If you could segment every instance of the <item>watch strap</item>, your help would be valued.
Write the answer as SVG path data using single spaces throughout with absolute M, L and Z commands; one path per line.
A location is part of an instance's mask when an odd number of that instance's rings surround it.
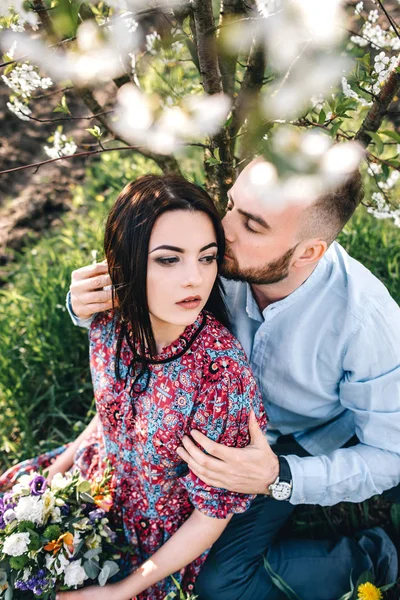
M 292 481 L 292 477 L 291 470 L 289 464 L 287 460 L 284 456 L 280 456 L 278 457 L 279 463 L 279 481 L 289 483 L 293 482 Z

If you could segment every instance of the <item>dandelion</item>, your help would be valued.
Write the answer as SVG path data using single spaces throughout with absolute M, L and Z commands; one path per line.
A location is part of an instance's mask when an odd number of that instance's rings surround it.
M 381 591 L 376 586 L 369 582 L 360 585 L 357 591 L 358 593 L 357 600 L 382 600 L 383 596 Z

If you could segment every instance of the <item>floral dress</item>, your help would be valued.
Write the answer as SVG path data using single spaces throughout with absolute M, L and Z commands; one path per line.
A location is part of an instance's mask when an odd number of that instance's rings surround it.
M 188 326 L 179 339 L 163 349 L 161 354 L 146 361 L 146 368 L 138 372 L 132 369 L 132 351 L 124 341 L 122 346 L 120 368 L 121 380 L 117 380 L 115 373 L 116 344 L 120 326 L 117 318 L 111 311 L 97 316 L 92 323 L 90 331 L 90 362 L 99 423 L 98 433 L 83 444 L 76 455 L 75 464 L 85 477 L 94 477 L 103 467 L 106 457 L 114 467 L 115 506 L 122 518 L 125 540 L 131 549 L 128 572 L 134 570 L 155 553 L 177 530 L 196 508 L 209 517 L 226 518 L 229 514 L 245 512 L 254 497 L 208 486 L 192 473 L 176 451 L 184 436 L 195 428 L 217 442 L 228 446 L 243 447 L 249 443 L 249 416 L 252 408 L 262 428 L 266 429 L 266 418 L 256 383 L 239 342 L 210 314 L 203 312 L 192 325 Z M 195 580 L 206 557 L 205 553 L 174 576 L 184 591 L 193 591 Z M 176 589 L 170 576 L 139 595 L 138 599 L 163 600 L 168 593 Z M 15 473 L 15 468 L 7 473 L 8 482 Z

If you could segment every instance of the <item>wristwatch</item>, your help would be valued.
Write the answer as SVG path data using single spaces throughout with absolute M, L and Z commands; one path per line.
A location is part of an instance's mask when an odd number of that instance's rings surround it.
M 279 474 L 276 480 L 271 484 L 268 487 L 271 497 L 279 501 L 289 500 L 291 496 L 292 490 L 292 479 L 290 467 L 288 461 L 282 456 L 278 456 L 279 464 Z

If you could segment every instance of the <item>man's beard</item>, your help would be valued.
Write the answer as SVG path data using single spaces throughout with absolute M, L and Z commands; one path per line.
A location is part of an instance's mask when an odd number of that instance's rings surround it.
M 220 272 L 226 279 L 230 279 L 236 281 L 246 282 L 250 284 L 263 285 L 278 283 L 288 277 L 290 262 L 297 247 L 297 244 L 276 260 L 267 264 L 259 269 L 254 268 L 240 269 L 237 259 L 233 257 L 229 250 L 227 252 L 228 259 L 225 259 L 221 267 Z

